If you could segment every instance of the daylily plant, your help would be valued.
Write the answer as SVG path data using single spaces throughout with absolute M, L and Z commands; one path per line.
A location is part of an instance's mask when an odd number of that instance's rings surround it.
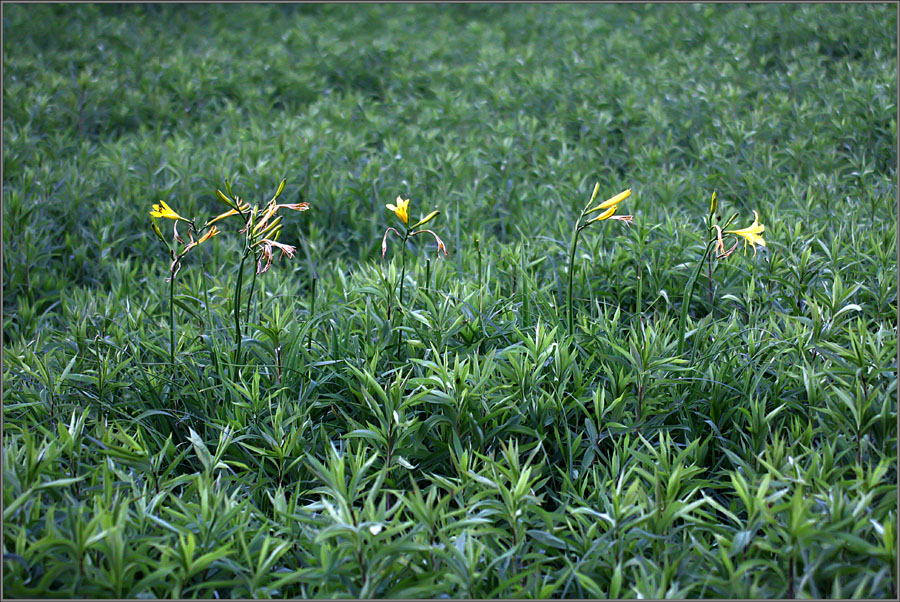
M 286 180 L 282 180 L 276 193 L 266 206 L 265 211 L 260 212 L 258 205 L 252 207 L 238 197 L 233 200 L 230 196 L 230 187 L 226 181 L 226 186 L 229 190 L 229 196 L 220 190 L 216 190 L 217 197 L 229 206 L 229 210 L 209 220 L 206 224 L 208 226 L 218 221 L 238 214 L 244 219 L 245 225 L 239 232 L 245 234 L 245 255 L 252 251 L 257 261 L 256 275 L 266 272 L 271 265 L 273 258 L 273 247 L 281 250 L 281 256 L 286 255 L 293 257 L 296 247 L 276 242 L 282 231 L 281 216 L 274 217 L 281 208 L 296 211 L 307 211 L 310 203 L 303 202 L 299 203 L 277 204 L 277 200 L 284 188 Z M 263 258 L 267 262 L 263 266 Z
M 409 224 L 409 207 L 410 199 L 403 200 L 399 195 L 394 204 L 385 204 L 386 208 L 395 214 L 398 219 L 403 223 L 404 229 L 403 235 L 393 227 L 387 227 L 382 240 L 382 255 L 384 259 L 387 248 L 387 237 L 389 232 L 393 232 L 402 239 L 401 272 L 399 284 L 398 305 L 402 307 L 406 264 L 406 244 L 412 237 L 422 234 L 429 234 L 433 236 L 437 244 L 438 256 L 442 251 L 446 257 L 448 253 L 444 243 L 438 235 L 431 230 L 421 228 L 440 214 L 439 210 L 434 210 L 411 226 Z M 391 311 L 389 299 L 388 316 L 390 319 Z M 399 338 L 402 342 L 402 330 Z M 390 300 L 394 296 L 391 291 Z
M 165 246 L 172 259 L 169 270 L 170 274 L 167 280 L 169 284 L 170 357 L 170 362 L 174 368 L 175 346 L 174 323 L 174 284 L 176 275 L 180 270 L 183 258 L 193 249 L 221 232 L 214 225 L 195 242 L 193 235 L 196 229 L 194 223 L 190 220 L 181 216 L 170 207 L 161 199 L 158 204 L 153 204 L 150 212 L 151 222 L 151 229 Z M 174 219 L 173 230 L 173 240 L 171 245 L 164 237 L 154 218 Z M 188 233 L 190 242 L 186 244 L 179 234 L 177 228 L 178 222 L 186 222 L 189 228 Z M 176 251 L 178 244 L 184 245 L 180 252 Z
M 174 337 L 174 312 L 173 307 L 174 279 L 180 269 L 183 258 L 193 249 L 221 232 L 216 222 L 238 214 L 244 220 L 244 227 L 239 231 L 245 235 L 245 242 L 238 274 L 238 280 L 234 295 L 234 307 L 236 350 L 235 361 L 239 364 L 241 343 L 240 304 L 244 265 L 250 254 L 254 254 L 257 264 L 247 303 L 247 316 L 250 311 L 250 304 L 255 286 L 256 276 L 267 271 L 273 262 L 275 249 L 281 251 L 281 256 L 293 257 L 296 247 L 278 242 L 283 227 L 281 223 L 282 217 L 275 214 L 282 209 L 305 212 L 310 206 L 305 202 L 280 204 L 276 201 L 284 189 L 287 180 L 282 180 L 275 194 L 262 211 L 256 206 L 252 206 L 231 194 L 230 183 L 226 180 L 228 195 L 217 189 L 216 196 L 228 206 L 229 210 L 209 220 L 199 230 L 193 221 L 180 215 L 162 200 L 152 206 L 150 213 L 151 218 L 173 219 L 173 245 L 167 242 L 154 219 L 151 223 L 152 230 L 166 246 L 172 258 L 170 269 L 170 359 L 174 365 L 175 348 Z M 189 242 L 185 243 L 179 234 L 177 227 L 179 222 L 187 222 Z M 175 251 L 179 243 L 184 245 L 180 252 Z M 206 230 L 196 241 L 193 236 Z
M 405 251 L 407 241 L 414 236 L 427 233 L 432 235 L 437 242 L 438 253 L 443 252 L 445 256 L 448 255 L 445 244 L 433 230 L 423 229 L 415 230 L 431 221 L 439 215 L 440 211 L 435 210 L 409 227 L 409 199 L 405 200 L 398 196 L 394 204 L 387 204 L 386 208 L 393 212 L 404 225 L 404 235 L 391 226 L 386 229 L 382 242 L 382 254 L 384 259 L 386 253 L 388 232 L 393 232 L 402 239 L 402 246 Z M 406 252 L 402 256 L 402 264 L 399 294 L 399 302 L 402 306 L 403 292 L 403 281 L 405 277 L 406 261 Z
M 623 222 L 627 224 L 633 222 L 633 215 L 615 215 L 619 204 L 631 195 L 632 189 L 627 189 L 595 206 L 589 209 L 594 202 L 599 191 L 599 181 L 594 187 L 591 197 L 576 221 L 570 248 L 568 279 L 567 314 L 568 333 L 574 333 L 573 298 L 574 258 L 580 232 L 594 223 L 610 219 Z M 583 222 L 585 217 L 598 211 L 602 211 L 599 215 Z
M 276 201 L 283 191 L 286 184 L 286 178 L 280 182 L 276 192 L 262 211 L 255 205 L 251 208 L 249 204 L 232 194 L 229 181 L 225 181 L 227 194 L 217 189 L 216 196 L 229 207 L 229 210 L 209 220 L 206 225 L 209 226 L 218 221 L 239 214 L 244 221 L 244 227 L 238 231 L 245 235 L 244 246 L 234 296 L 235 343 L 236 347 L 235 364 L 240 364 L 241 340 L 240 304 L 243 281 L 244 264 L 252 252 L 257 263 L 247 301 L 246 314 L 248 319 L 257 276 L 269 270 L 274 258 L 274 248 L 281 251 L 280 257 L 285 255 L 293 257 L 297 247 L 277 242 L 283 228 L 281 215 L 276 215 L 281 208 L 300 212 L 308 210 L 309 206 L 307 202 L 280 204 Z
M 765 247 L 766 243 L 761 235 L 765 230 L 765 226 L 759 223 L 758 213 L 754 210 L 754 221 L 751 226 L 737 230 L 725 230 L 724 234 L 733 234 L 743 238 L 745 252 L 748 243 L 752 246 L 755 255 L 757 246 Z M 716 224 L 717 234 L 717 239 L 716 248 L 719 253 L 716 258 L 721 258 L 726 257 L 734 251 L 738 243 L 737 238 L 735 244 L 729 251 L 725 252 L 722 237 L 723 230 Z
M 754 210 L 754 220 L 752 224 L 745 228 L 734 230 L 726 230 L 738 216 L 737 211 L 729 218 L 723 228 L 714 222 L 719 220 L 717 192 L 714 191 L 711 198 L 710 209 L 706 219 L 707 230 L 710 237 L 703 255 L 696 268 L 686 284 L 679 323 L 679 342 L 678 351 L 679 355 L 683 352 L 687 315 L 692 297 L 693 289 L 704 263 L 708 261 L 708 270 L 710 302 L 713 298 L 712 281 L 712 251 L 716 252 L 715 259 L 723 259 L 729 257 L 736 249 L 741 239 L 743 239 L 745 251 L 748 244 L 753 247 L 755 256 L 758 246 L 766 247 L 766 242 L 762 236 L 766 226 L 759 223 L 758 213 Z M 727 233 L 735 236 L 735 242 L 729 250 L 725 251 L 724 237 Z
M 408 239 L 420 234 L 429 233 L 435 238 L 439 252 L 443 252 L 446 257 L 448 253 L 442 240 L 433 231 L 425 229 L 414 231 L 416 229 L 426 224 L 439 215 L 440 211 L 436 210 L 430 213 L 411 226 L 408 225 L 409 219 L 408 207 L 411 200 L 403 200 L 399 195 L 396 200 L 396 205 L 392 204 L 386 204 L 386 208 L 393 212 L 405 226 L 405 232 L 402 236 L 397 230 L 392 227 L 388 227 L 384 235 L 382 243 L 382 252 L 384 257 L 386 253 L 388 232 L 392 231 L 399 237 L 403 239 L 403 244 L 405 249 L 405 244 Z

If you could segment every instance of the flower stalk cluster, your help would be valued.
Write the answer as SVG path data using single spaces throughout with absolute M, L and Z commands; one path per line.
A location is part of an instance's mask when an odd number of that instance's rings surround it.
M 177 213 L 163 201 L 159 201 L 159 204 L 154 204 L 150 213 L 151 218 L 164 218 L 173 220 L 173 238 L 171 244 L 166 240 L 155 220 L 151 220 L 151 227 L 156 235 L 166 247 L 172 259 L 170 266 L 170 276 L 166 281 L 171 281 L 181 268 L 181 263 L 185 256 L 194 248 L 221 232 L 214 226 L 208 228 L 209 223 L 200 230 L 207 230 L 196 242 L 193 237 L 194 233 L 199 233 L 193 221 L 183 217 Z M 184 222 L 188 224 L 188 229 L 189 242 L 185 243 L 184 239 L 179 235 L 177 227 L 179 222 Z M 184 245 L 179 253 L 177 249 L 179 244 Z
M 403 251 L 401 255 L 401 270 L 398 297 L 398 308 L 403 306 L 403 295 L 407 258 L 407 243 L 411 238 L 423 234 L 429 234 L 435 238 L 439 257 L 441 252 L 447 257 L 448 252 L 442 239 L 432 230 L 422 228 L 433 220 L 441 213 L 435 209 L 410 227 L 409 222 L 409 207 L 410 199 L 403 200 L 399 195 L 394 204 L 386 204 L 386 208 L 395 214 L 403 225 L 403 234 L 393 227 L 386 228 L 382 241 L 382 255 L 384 259 L 387 248 L 387 238 L 389 233 L 393 232 L 402 240 L 401 244 Z M 402 342 L 402 331 L 398 333 L 398 347 Z M 390 320 L 391 312 L 389 300 L 388 319 Z M 392 300 L 392 291 L 390 296 Z
M 409 227 L 409 199 L 405 200 L 398 196 L 394 204 L 386 204 L 386 208 L 393 212 L 403 224 L 404 228 L 403 235 L 391 226 L 386 229 L 382 242 L 382 255 L 384 259 L 387 248 L 387 237 L 389 232 L 394 232 L 402 241 L 401 245 L 404 251 L 402 255 L 402 271 L 399 287 L 399 304 L 402 306 L 403 292 L 406 264 L 406 243 L 413 237 L 426 233 L 433 236 L 437 245 L 438 253 L 443 252 L 446 257 L 448 253 L 444 243 L 438 235 L 429 229 L 418 229 L 430 222 L 441 213 L 436 209 Z
M 174 367 L 175 348 L 174 333 L 174 279 L 180 269 L 184 258 L 193 249 L 221 232 L 217 222 L 236 215 L 243 219 L 244 227 L 238 231 L 245 236 L 234 296 L 233 311 L 235 323 L 235 364 L 240 364 L 241 330 L 240 311 L 244 264 L 252 254 L 257 264 L 254 272 L 246 311 L 248 319 L 257 275 L 268 271 L 274 260 L 276 251 L 280 251 L 279 257 L 293 257 L 296 247 L 278 242 L 283 229 L 282 216 L 277 214 L 282 209 L 305 212 L 309 207 L 308 202 L 279 204 L 277 200 L 285 188 L 286 180 L 283 179 L 271 200 L 261 209 L 257 206 L 252 206 L 232 194 L 229 181 L 225 182 L 227 194 L 216 189 L 216 197 L 228 206 L 227 211 L 210 219 L 199 229 L 192 219 L 184 218 L 163 201 L 153 205 L 149 215 L 153 218 L 173 219 L 173 240 L 171 244 L 165 239 L 155 219 L 151 220 L 151 229 L 166 246 L 171 258 L 169 282 L 170 336 L 170 360 Z M 188 242 L 179 235 L 178 224 L 182 222 L 188 225 Z
M 282 216 L 277 214 L 279 210 L 286 209 L 300 212 L 308 210 L 309 202 L 279 204 L 277 201 L 286 186 L 286 179 L 282 179 L 275 193 L 263 209 L 256 205 L 252 207 L 233 194 L 229 182 L 225 182 L 227 194 L 217 189 L 216 196 L 229 207 L 229 210 L 208 221 L 207 225 L 238 214 L 244 222 L 244 227 L 238 231 L 245 236 L 234 294 L 233 309 L 235 328 L 235 366 L 239 366 L 241 359 L 242 333 L 240 311 L 245 263 L 252 253 L 256 262 L 245 312 L 249 322 L 252 301 L 257 275 L 267 272 L 273 262 L 275 250 L 281 251 L 279 257 L 293 257 L 297 247 L 277 242 L 283 230 Z
M 755 256 L 758 246 L 766 247 L 766 243 L 762 236 L 766 226 L 759 223 L 758 213 L 754 210 L 754 220 L 752 224 L 745 228 L 734 230 L 726 230 L 738 216 L 737 212 L 733 213 L 723 227 L 717 223 L 721 219 L 718 210 L 718 192 L 714 191 L 711 197 L 709 211 L 705 220 L 708 236 L 708 240 L 703 254 L 694 271 L 686 284 L 679 322 L 679 332 L 678 355 L 682 355 L 684 347 L 687 316 L 695 284 L 703 265 L 708 262 L 709 268 L 710 297 L 712 301 L 712 267 L 713 251 L 717 260 L 725 259 L 735 251 L 741 239 L 743 239 L 745 253 L 748 244 L 752 246 Z M 724 237 L 729 234 L 734 236 L 734 244 L 726 251 Z
M 216 196 L 229 207 L 229 210 L 208 221 L 206 225 L 209 226 L 220 220 L 239 214 L 244 221 L 244 227 L 238 231 L 245 235 L 244 256 L 254 255 L 257 262 L 256 274 L 265 273 L 272 265 L 274 248 L 282 252 L 280 256 L 292 257 L 297 249 L 293 246 L 279 243 L 278 239 L 283 229 L 282 216 L 276 215 L 279 210 L 284 209 L 296 211 L 307 211 L 310 204 L 305 202 L 280 204 L 276 202 L 284 189 L 287 180 L 283 179 L 273 197 L 262 211 L 257 205 L 252 207 L 238 197 L 232 198 L 230 184 L 226 181 L 227 194 L 217 189 Z
M 164 201 L 160 200 L 158 204 L 153 204 L 150 213 L 151 218 L 173 219 L 173 237 L 171 243 L 165 238 L 155 219 L 151 219 L 151 229 L 165 246 L 172 260 L 169 269 L 170 274 L 167 280 L 169 284 L 170 363 L 174 371 L 176 350 L 175 335 L 174 302 L 174 291 L 175 277 L 181 268 L 182 261 L 191 250 L 215 236 L 220 232 L 216 226 L 202 228 L 205 232 L 195 242 L 194 234 L 199 232 L 193 221 L 183 217 L 176 212 Z M 178 225 L 180 221 L 188 224 L 188 232 L 189 242 L 185 243 L 184 239 L 178 234 Z M 179 252 L 178 245 L 183 245 Z
M 591 208 L 598 194 L 600 185 L 598 181 L 595 185 L 590 199 L 581 212 L 574 226 L 570 249 L 568 271 L 567 306 L 567 325 L 569 334 L 574 332 L 573 295 L 574 261 L 579 235 L 585 229 L 595 223 L 606 220 L 620 221 L 628 224 L 633 222 L 633 215 L 615 215 L 619 204 L 631 195 L 632 189 L 627 189 L 599 204 Z M 595 212 L 601 212 L 590 219 L 584 219 Z

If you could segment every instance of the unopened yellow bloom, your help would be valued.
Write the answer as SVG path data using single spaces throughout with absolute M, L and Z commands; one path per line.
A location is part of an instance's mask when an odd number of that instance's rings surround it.
M 609 199 L 585 213 L 587 214 L 599 210 L 603 210 L 602 213 L 585 223 L 585 226 L 592 223 L 609 219 L 620 221 L 627 223 L 633 222 L 633 216 L 629 215 L 615 215 L 619 203 L 631 194 L 631 189 L 628 189 Z
M 596 222 L 608 219 L 612 219 L 629 223 L 633 221 L 632 215 L 615 216 L 619 203 L 631 195 L 631 189 L 628 189 L 610 198 L 589 210 L 585 211 L 583 215 L 587 215 L 597 211 L 603 211 L 600 214 L 584 223 L 583 227 Z M 594 189 L 592 196 L 592 201 L 596 194 L 599 187 L 599 183 Z
M 187 245 L 182 253 L 182 256 L 195 247 L 201 244 L 207 240 L 220 233 L 220 230 L 216 226 L 212 226 L 201 238 L 196 241 L 193 241 L 193 237 L 191 235 L 191 242 Z
M 617 209 L 617 206 L 612 206 L 602 213 L 596 217 L 587 222 L 589 224 L 595 222 L 604 220 L 609 218 L 613 216 Z
M 630 196 L 632 191 L 631 189 L 627 189 L 593 208 L 587 211 L 586 214 L 589 214 L 595 211 L 607 209 L 616 207 L 619 203 Z M 612 216 L 612 213 L 608 214 Z
M 392 211 L 407 226 L 409 217 L 408 211 L 409 199 L 405 200 L 404 201 L 399 195 L 396 200 L 397 205 L 391 204 L 386 204 L 386 208 Z
M 424 218 L 419 221 L 409 229 L 413 229 L 425 225 L 433 219 L 440 214 L 440 211 L 436 210 L 433 211 Z
M 160 200 L 158 204 L 152 205 L 152 210 L 150 213 L 150 217 L 160 217 L 188 222 L 190 221 L 182 217 L 169 207 L 164 201 Z
M 168 246 L 168 245 L 165 240 L 159 227 L 156 223 L 155 221 L 151 221 L 151 226 L 153 231 L 162 242 Z
M 754 209 L 754 221 L 751 226 L 738 230 L 725 230 L 726 233 L 734 234 L 744 238 L 745 240 L 745 250 L 747 243 L 753 246 L 754 254 L 756 253 L 756 245 L 765 247 L 767 245 L 761 235 L 765 231 L 765 226 L 758 223 L 758 214 Z
M 219 233 L 221 231 L 215 226 L 214 226 L 196 242 L 200 244 L 211 238 Z
M 239 206 L 240 211 L 235 209 L 232 209 L 215 217 L 207 222 L 206 225 L 207 226 L 211 225 L 220 220 L 240 213 L 240 212 L 249 210 L 249 204 L 245 203 Z
M 264 228 L 270 218 L 276 213 L 278 209 L 278 205 L 272 201 L 269 205 L 261 220 L 256 224 L 252 231 L 254 234 L 259 232 L 263 228 Z

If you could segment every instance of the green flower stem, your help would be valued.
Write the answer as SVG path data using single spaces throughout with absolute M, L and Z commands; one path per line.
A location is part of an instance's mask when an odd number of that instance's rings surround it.
M 315 316 L 316 295 L 317 281 L 317 277 L 313 276 L 312 280 L 311 289 L 310 315 L 309 319 L 311 323 Z M 307 346 L 308 350 L 311 350 L 312 327 L 311 325 L 308 333 L 308 337 Z
M 640 320 L 642 317 L 642 271 L 641 258 L 639 254 L 637 262 L 637 291 L 636 308 L 636 312 Z
M 241 289 L 243 282 L 243 271 L 245 262 L 251 249 L 247 248 L 244 253 L 239 267 L 233 301 L 233 309 L 235 324 L 235 336 L 236 350 L 234 358 L 235 370 L 240 362 L 241 350 L 241 337 L 240 312 Z
M 589 200 L 582 210 L 576 222 L 570 246 L 568 283 L 567 298 L 567 319 L 568 333 L 573 336 L 574 332 L 573 293 L 574 261 L 578 239 L 580 232 L 588 226 L 590 222 L 581 223 L 596 197 L 599 187 L 597 183 Z
M 250 291 L 247 300 L 246 309 L 245 313 L 248 326 L 251 319 L 251 305 L 255 289 L 255 285 L 257 277 L 257 271 L 258 270 L 254 269 L 252 278 Z
M 568 331 L 571 335 L 574 331 L 573 296 L 574 260 L 579 235 L 583 228 L 579 223 L 583 215 L 583 211 L 581 216 L 580 216 L 575 228 L 570 246 L 569 263 L 568 269 L 567 308 L 567 321 Z
M 170 279 L 169 296 L 169 307 L 170 337 L 170 364 L 174 374 L 175 366 L 175 333 L 174 310 L 174 294 L 175 274 L 173 273 Z
M 212 319 L 208 290 L 208 283 L 205 274 L 205 269 L 201 273 L 201 277 L 203 281 L 204 289 L 204 300 L 209 328 L 212 329 L 214 323 Z M 221 368 L 219 364 L 219 360 L 215 342 L 215 338 L 212 330 L 210 330 L 210 341 L 211 357 L 215 365 L 217 374 L 221 375 Z
M 407 229 L 402 243 L 401 266 L 401 273 L 399 285 L 398 306 L 398 311 L 402 316 L 403 294 L 405 277 L 406 265 L 407 243 L 409 236 L 409 229 Z M 398 341 L 397 346 L 398 354 L 402 344 L 402 328 L 398 329 Z M 402 327 L 402 318 L 401 319 L 401 327 Z
M 700 272 L 711 251 L 716 243 L 716 239 L 712 239 L 708 244 L 696 268 L 686 284 L 679 322 L 679 333 L 678 356 L 682 355 L 684 346 L 687 315 L 692 297 L 693 289 Z
M 482 276 L 483 272 L 482 261 L 482 256 L 479 239 L 476 234 L 474 239 L 477 255 L 478 280 L 479 300 L 479 305 L 478 310 L 480 316 L 483 316 L 483 291 L 484 289 Z
M 407 231 L 402 243 L 401 268 L 401 276 L 399 284 L 399 288 L 398 309 L 403 303 L 403 295 L 406 265 L 407 242 L 409 237 L 409 232 Z

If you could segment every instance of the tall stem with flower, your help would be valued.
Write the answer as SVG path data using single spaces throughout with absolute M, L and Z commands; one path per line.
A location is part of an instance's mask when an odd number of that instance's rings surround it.
M 234 196 L 229 183 L 226 179 L 227 194 L 217 189 L 216 196 L 229 207 L 229 210 L 207 222 L 208 226 L 219 220 L 238 214 L 244 221 L 244 226 L 239 232 L 244 234 L 244 242 L 237 277 L 232 306 L 235 328 L 235 347 L 234 360 L 235 370 L 240 365 L 242 357 L 241 297 L 243 288 L 244 266 L 252 254 L 258 263 L 254 272 L 245 312 L 248 322 L 250 316 L 251 304 L 257 276 L 267 271 L 272 264 L 274 248 L 281 251 L 281 256 L 286 255 L 293 257 L 296 247 L 277 242 L 283 227 L 281 223 L 282 216 L 275 214 L 281 209 L 288 209 L 296 211 L 306 211 L 309 207 L 309 203 L 278 204 L 277 201 L 287 182 L 283 179 L 274 195 L 262 211 L 257 205 L 251 208 L 249 204 Z
M 171 257 L 169 284 L 169 359 L 174 373 L 176 349 L 174 302 L 174 291 L 175 279 L 186 253 L 221 232 L 215 222 L 234 215 L 241 215 L 245 224 L 241 232 L 245 234 L 233 303 L 235 326 L 235 346 L 234 365 L 239 366 L 241 357 L 241 323 L 240 318 L 241 294 L 243 286 L 244 265 L 252 253 L 257 261 L 246 312 L 249 319 L 250 303 L 255 287 L 256 276 L 268 270 L 273 260 L 273 249 L 279 249 L 282 255 L 294 256 L 295 247 L 276 242 L 282 230 L 281 216 L 274 217 L 278 210 L 284 208 L 303 212 L 309 208 L 308 203 L 280 204 L 276 202 L 285 187 L 286 180 L 282 180 L 275 194 L 262 212 L 255 205 L 251 210 L 250 205 L 232 197 L 230 183 L 226 180 L 227 195 L 219 190 L 215 191 L 217 197 L 230 207 L 228 211 L 209 220 L 201 228 L 197 228 L 195 222 L 180 215 L 163 201 L 153 205 L 150 214 L 151 218 L 162 218 L 174 220 L 172 243 L 166 240 L 155 220 L 151 221 L 152 230 L 165 246 Z M 178 222 L 185 222 L 188 226 L 189 242 L 185 242 L 178 233 Z M 194 234 L 202 235 L 195 241 Z M 179 244 L 184 246 L 178 251 Z
M 724 230 L 737 218 L 737 211 L 728 219 L 724 226 L 719 226 L 720 217 L 717 211 L 718 207 L 717 191 L 711 195 L 710 208 L 705 221 L 708 239 L 704 252 L 687 282 L 685 288 L 679 321 L 678 356 L 682 355 L 684 347 L 687 316 L 692 298 L 694 287 L 704 264 L 708 262 L 710 296 L 712 300 L 712 251 L 716 251 L 715 259 L 722 259 L 731 255 L 735 250 L 741 238 L 744 238 L 745 250 L 748 243 L 752 246 L 755 255 L 757 246 L 767 246 L 761 235 L 765 229 L 764 225 L 760 224 L 757 212 L 754 210 L 754 223 L 747 227 L 737 230 Z M 735 236 L 734 244 L 726 252 L 723 238 L 727 233 Z
M 407 261 L 406 254 L 407 242 L 415 236 L 426 233 L 432 235 L 437 243 L 438 253 L 443 252 L 446 257 L 448 253 L 445 244 L 437 234 L 430 230 L 420 228 L 441 214 L 436 209 L 410 227 L 409 222 L 409 199 L 405 200 L 398 196 L 394 204 L 386 204 L 386 208 L 393 212 L 403 224 L 403 234 L 393 227 L 388 227 L 384 234 L 382 242 L 382 255 L 384 259 L 387 248 L 387 237 L 389 232 L 393 232 L 400 238 L 403 251 L 401 255 L 401 272 L 398 297 L 398 309 L 402 308 L 403 302 L 403 293 Z M 402 330 L 399 335 L 398 346 L 402 343 Z M 388 313 L 390 317 L 390 308 Z
M 627 224 L 633 222 L 633 215 L 614 215 L 620 202 L 629 197 L 632 191 L 628 189 L 606 200 L 593 208 L 589 208 L 593 203 L 599 191 L 599 182 L 596 183 L 589 201 L 582 210 L 575 224 L 570 245 L 568 270 L 567 305 L 567 321 L 568 331 L 571 335 L 574 331 L 573 296 L 574 266 L 575 254 L 580 233 L 593 223 L 609 219 L 621 221 Z M 584 222 L 587 216 L 598 211 L 603 211 L 598 215 Z
M 175 279 L 184 258 L 191 250 L 219 233 L 218 227 L 207 225 L 198 231 L 193 221 L 183 217 L 168 206 L 163 200 L 157 204 L 153 204 L 150 213 L 151 218 L 173 219 L 173 238 L 171 243 L 166 240 L 155 220 L 151 220 L 151 228 L 158 238 L 166 247 L 172 260 L 169 271 L 170 275 L 167 280 L 169 284 L 169 317 L 170 363 L 173 373 L 175 368 L 176 345 L 175 338 L 174 293 Z M 180 237 L 177 228 L 179 222 L 184 222 L 188 224 L 188 229 L 189 242 L 187 243 Z M 194 233 L 199 234 L 202 230 L 207 230 L 196 242 L 193 237 Z M 178 244 L 183 245 L 179 253 Z

